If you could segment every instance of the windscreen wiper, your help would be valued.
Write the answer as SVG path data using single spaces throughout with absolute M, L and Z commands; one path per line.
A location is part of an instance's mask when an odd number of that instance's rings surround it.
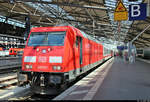
M 34 46 L 33 47 L 34 51 L 38 46 L 38 45 Z

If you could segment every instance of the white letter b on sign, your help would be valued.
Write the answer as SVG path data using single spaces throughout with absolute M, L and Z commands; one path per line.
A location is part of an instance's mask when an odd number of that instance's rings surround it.
M 140 16 L 141 12 L 140 14 L 140 6 L 138 5 L 132 5 L 131 8 L 132 13 L 131 11 L 131 17 L 136 17 Z M 135 8 L 136 8 L 136 9 L 135 10 Z
M 146 18 L 147 7 L 147 3 L 142 3 L 140 4 L 135 4 L 129 5 L 129 21 L 140 20 L 145 20 Z

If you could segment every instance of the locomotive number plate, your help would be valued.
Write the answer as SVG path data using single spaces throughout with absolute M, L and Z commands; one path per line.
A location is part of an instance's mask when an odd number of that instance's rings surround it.
M 38 62 L 42 62 L 42 63 L 46 62 L 47 58 L 48 57 L 43 56 L 39 56 L 38 61 Z
M 48 69 L 48 66 L 39 66 L 36 68 L 41 69 Z

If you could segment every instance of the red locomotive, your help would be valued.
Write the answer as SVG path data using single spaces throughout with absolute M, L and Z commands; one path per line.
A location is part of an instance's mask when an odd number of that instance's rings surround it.
M 0 51 L 3 51 L 3 49 L 4 48 L 0 47 Z
M 18 82 L 23 85 L 30 84 L 31 88 L 32 91 L 36 93 L 45 94 L 56 94 L 60 92 L 67 84 L 75 79 L 80 75 L 86 72 L 95 66 L 96 66 L 112 56 L 112 52 L 108 49 L 106 48 L 100 43 L 95 39 L 74 27 L 70 26 L 59 26 L 57 27 L 42 27 L 32 28 L 28 38 L 27 43 L 24 49 L 23 57 L 22 62 L 22 69 L 18 75 Z

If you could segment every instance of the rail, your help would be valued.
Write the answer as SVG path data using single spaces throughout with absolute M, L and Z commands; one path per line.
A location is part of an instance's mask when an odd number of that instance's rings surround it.
M 21 56 L 18 56 L 14 57 L 0 57 L 0 60 L 6 60 L 17 59 L 21 59 L 23 57 Z

